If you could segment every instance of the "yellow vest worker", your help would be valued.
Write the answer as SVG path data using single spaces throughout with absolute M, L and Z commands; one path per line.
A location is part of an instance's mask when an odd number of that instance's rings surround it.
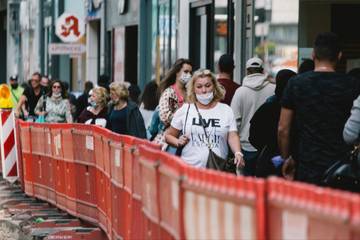
M 1 84 L 0 87 L 0 108 L 3 109 L 9 109 L 13 108 L 13 104 L 11 98 L 10 90 L 7 84 Z

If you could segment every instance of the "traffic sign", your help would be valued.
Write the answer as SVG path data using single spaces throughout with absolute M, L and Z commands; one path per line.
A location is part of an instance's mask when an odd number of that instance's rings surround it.
M 57 19 L 56 24 L 56 35 L 64 42 L 73 43 L 71 42 L 76 42 L 84 35 L 85 31 L 85 25 L 84 21 L 80 18 L 75 15 L 77 14 L 65 13 L 64 13 Z
M 48 50 L 50 55 L 79 55 L 85 52 L 86 50 L 86 49 L 85 45 L 81 44 L 73 43 L 51 43 L 49 44 L 49 48 Z

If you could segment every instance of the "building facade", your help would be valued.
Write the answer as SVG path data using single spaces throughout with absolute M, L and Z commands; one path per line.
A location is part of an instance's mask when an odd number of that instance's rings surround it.
M 106 30 L 107 54 L 107 72 L 113 81 L 126 81 L 135 84 L 139 84 L 139 70 L 140 72 L 139 63 L 140 56 L 139 45 L 139 27 L 140 5 L 140 1 L 136 0 L 130 1 L 125 1 L 109 0 L 107 3 Z
M 36 71 L 72 83 L 72 89 L 81 90 L 86 80 L 97 83 L 100 75 L 108 75 L 111 81 L 126 81 L 137 84 L 142 88 L 151 80 L 160 80 L 177 58 L 188 58 L 194 63 L 194 68 L 207 68 L 217 72 L 217 61 L 222 54 L 227 53 L 234 56 L 236 66 L 234 80 L 240 83 L 245 73 L 244 65 L 247 59 L 255 55 L 264 59 L 267 72 L 274 75 L 279 69 L 288 68 L 295 70 L 302 59 L 311 57 L 311 47 L 317 32 L 333 31 L 341 37 L 344 43 L 344 57 L 339 66 L 341 72 L 360 65 L 360 56 L 359 33 L 350 27 L 360 21 L 360 0 L 354 0 L 198 0 L 85 0 L 81 1 L 61 0 L 0 0 L 0 41 L 7 45 L 0 48 L 0 79 L 4 81 L 14 74 L 18 74 L 22 80 L 28 79 L 32 72 Z M 83 18 L 86 24 L 86 34 L 78 42 L 86 46 L 86 53 L 74 56 L 64 55 L 49 55 L 48 50 L 49 44 L 61 42 L 54 33 L 56 20 L 63 12 L 73 12 Z
M 0 43 L 3 47 L 0 47 L 0 83 L 2 83 L 6 82 L 7 76 L 6 72 L 7 64 L 7 57 L 6 59 L 7 53 L 6 54 L 7 44 L 7 17 L 7 1 L 3 0 L 0 0 Z

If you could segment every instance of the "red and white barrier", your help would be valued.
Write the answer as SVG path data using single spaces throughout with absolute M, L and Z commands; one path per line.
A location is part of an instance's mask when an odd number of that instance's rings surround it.
M 183 163 L 179 158 L 160 151 L 158 146 L 146 141 L 129 136 L 119 135 L 93 125 L 28 123 L 19 120 L 19 146 L 21 155 L 20 168 L 23 174 L 24 191 L 28 194 L 49 202 L 73 215 L 98 225 L 104 230 L 105 235 L 93 237 L 90 239 L 175 239 L 270 239 L 332 239 L 351 240 L 360 239 L 360 195 L 274 178 L 263 180 L 246 177 L 239 177 L 219 172 L 193 168 Z
M 15 119 L 14 112 L 10 109 L 0 109 L 0 131 L 1 147 L 2 169 L 3 178 L 10 182 L 15 182 L 18 178 L 18 161 L 17 150 L 16 146 Z

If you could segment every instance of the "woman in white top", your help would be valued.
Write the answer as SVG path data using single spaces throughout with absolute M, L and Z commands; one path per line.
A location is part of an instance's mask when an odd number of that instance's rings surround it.
M 218 82 L 213 74 L 208 70 L 199 70 L 194 75 L 188 84 L 187 93 L 187 100 L 189 101 L 176 111 L 171 123 L 171 127 L 166 132 L 165 136 L 167 143 L 173 146 L 178 147 L 184 146 L 182 151 L 181 158 L 187 163 L 196 167 L 205 168 L 209 152 L 209 145 L 212 151 L 225 160 L 228 155 L 228 144 L 234 153 L 237 166 L 243 167 L 245 163 L 242 156 L 239 136 L 237 130 L 236 123 L 232 109 L 227 105 L 219 102 L 224 96 L 225 92 Z M 200 121 L 198 110 L 201 115 L 207 133 L 205 136 L 204 128 Z M 183 131 L 183 135 L 179 137 L 180 131 Z

